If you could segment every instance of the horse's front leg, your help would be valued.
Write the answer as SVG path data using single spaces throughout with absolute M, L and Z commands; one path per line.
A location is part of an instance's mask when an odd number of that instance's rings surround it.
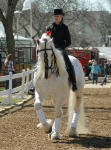
M 55 119 L 53 123 L 52 130 L 52 131 L 49 135 L 52 140 L 57 139 L 55 140 L 60 139 L 60 129 L 61 121 L 61 117 L 62 111 L 60 101 L 59 103 L 55 105 Z
M 40 124 L 38 124 L 38 127 L 43 128 L 46 133 L 49 133 L 51 129 L 51 121 L 50 120 L 46 120 L 46 118 L 42 108 L 41 102 L 39 96 L 39 95 L 35 90 L 35 101 L 34 106 L 38 117 L 40 122 Z

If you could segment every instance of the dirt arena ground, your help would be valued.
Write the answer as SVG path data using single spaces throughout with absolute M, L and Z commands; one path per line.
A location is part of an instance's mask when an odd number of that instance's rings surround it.
M 8 112 L 4 115 L 1 115 L 0 120 L 0 150 L 101 150 L 99 149 L 106 150 L 111 150 L 111 89 L 103 89 L 105 88 L 99 89 L 89 89 L 85 88 L 84 91 L 86 114 L 87 125 L 91 133 L 90 134 L 75 138 L 69 138 L 65 132 L 66 130 L 66 126 L 67 118 L 66 116 L 67 112 L 67 108 L 65 105 L 63 108 L 62 124 L 61 129 L 61 133 L 62 135 L 61 140 L 55 141 L 51 141 L 45 133 L 39 129 L 35 128 L 38 122 L 35 111 L 33 107 L 34 99 L 25 104 L 23 108 L 19 107 L 14 108 Z M 47 102 L 45 102 L 43 108 L 46 114 L 47 118 L 49 118 L 53 119 L 54 113 L 54 109 L 51 103 Z

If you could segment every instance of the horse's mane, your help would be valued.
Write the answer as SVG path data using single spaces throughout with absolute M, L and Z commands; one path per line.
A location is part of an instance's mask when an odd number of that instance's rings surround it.
M 63 56 L 61 52 L 61 51 L 56 48 L 55 47 L 53 43 L 53 40 L 51 40 L 50 36 L 49 36 L 45 33 L 44 33 L 41 38 L 40 41 L 43 40 L 41 41 L 45 40 L 50 41 L 50 44 L 53 49 L 54 53 L 56 57 L 57 67 L 58 65 L 59 73 L 60 77 L 64 78 L 68 80 L 68 74 L 66 70 L 66 67 Z M 37 73 L 37 78 L 42 78 L 40 79 L 44 78 L 45 71 L 44 56 L 44 52 L 40 52 L 42 53 L 39 53 L 38 57 L 38 61 L 37 66 L 38 67 L 37 70 L 38 70 Z M 50 53 L 50 51 L 47 51 L 47 53 Z M 44 43 L 43 44 L 44 46 Z

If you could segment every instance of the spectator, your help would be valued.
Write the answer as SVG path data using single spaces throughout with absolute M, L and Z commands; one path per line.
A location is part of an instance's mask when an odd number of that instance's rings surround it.
M 111 63 L 109 63 L 109 75 L 111 75 Z
M 10 72 L 14 73 L 15 71 L 13 65 L 13 59 L 11 54 L 9 54 L 6 58 L 4 63 L 5 67 L 5 75 L 9 75 Z M 6 89 L 9 89 L 9 80 L 7 80 L 6 83 Z
M 100 66 L 96 63 L 98 62 L 94 61 L 91 67 L 91 72 L 93 81 L 93 85 L 96 80 L 96 85 L 98 82 L 98 74 L 102 72 L 101 71 Z
M 107 76 L 109 72 L 109 66 L 107 62 L 108 61 L 105 61 L 104 68 L 104 76 L 103 80 L 101 84 L 102 86 L 107 83 Z
M 86 72 L 86 74 L 84 75 L 88 76 L 88 79 L 91 80 L 91 73 L 90 75 L 91 71 L 92 62 L 93 61 L 89 60 L 88 65 L 85 66 Z
M 101 72 L 101 74 L 104 74 L 104 62 L 101 62 L 100 66 Z

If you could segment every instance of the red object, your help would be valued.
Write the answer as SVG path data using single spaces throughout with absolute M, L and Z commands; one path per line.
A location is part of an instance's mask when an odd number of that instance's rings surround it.
M 76 52 L 77 56 L 80 54 L 82 54 L 81 58 L 78 57 L 78 58 L 81 63 L 83 67 L 84 73 L 86 70 L 85 69 L 85 65 L 87 65 L 90 59 L 90 51 L 87 51 L 87 53 L 84 53 L 83 50 L 80 50 Z
M 46 34 L 50 36 L 51 36 L 52 32 L 50 31 L 46 31 Z
M 72 55 L 78 58 L 78 59 L 82 65 L 84 72 L 86 72 L 85 67 L 85 65 L 87 65 L 91 57 L 91 52 L 88 50 L 83 51 L 85 50 L 78 50 L 72 49 L 74 50 L 70 50 L 69 53 L 69 55 L 71 51 L 71 55 Z

